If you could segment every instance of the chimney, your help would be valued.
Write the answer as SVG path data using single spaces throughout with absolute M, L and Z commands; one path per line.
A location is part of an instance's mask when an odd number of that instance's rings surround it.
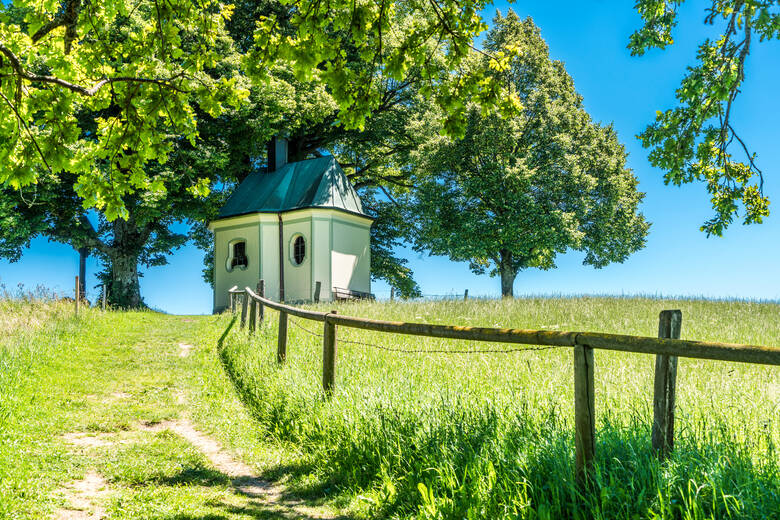
M 288 144 L 287 139 L 275 136 L 270 141 L 267 146 L 267 170 L 269 174 L 280 169 L 288 162 Z

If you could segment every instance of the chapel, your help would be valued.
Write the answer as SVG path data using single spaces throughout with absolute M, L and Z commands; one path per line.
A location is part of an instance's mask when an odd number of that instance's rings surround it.
M 220 312 L 229 306 L 228 291 L 233 286 L 255 288 L 260 279 L 264 280 L 266 297 L 277 301 L 306 302 L 314 300 L 317 287 L 319 300 L 326 301 L 342 296 L 370 295 L 370 230 L 373 220 L 365 214 L 359 196 L 334 157 L 328 156 L 288 163 L 288 147 L 286 139 L 274 138 L 269 146 L 267 171 L 252 173 L 236 188 L 209 227 L 214 235 L 214 312 Z

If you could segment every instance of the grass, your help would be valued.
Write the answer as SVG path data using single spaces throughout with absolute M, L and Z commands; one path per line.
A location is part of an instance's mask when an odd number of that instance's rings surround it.
M 246 434 L 250 420 L 235 397 L 221 369 L 214 346 L 227 318 L 168 316 L 151 312 L 105 312 L 85 308 L 75 319 L 72 304 L 28 298 L 24 300 L 0 299 L 0 323 L 9 324 L 0 334 L 0 519 L 28 519 L 57 518 L 69 501 L 69 485 L 96 471 L 106 483 L 106 490 L 94 500 L 110 519 L 220 519 L 279 518 L 274 509 L 234 491 L 229 477 L 214 468 L 199 450 L 169 430 L 145 431 L 140 425 L 206 414 L 203 409 L 218 410 Z M 189 343 L 195 347 L 187 357 L 181 357 L 179 343 Z M 90 443 L 74 445 L 69 436 L 87 439 Z M 199 424 L 203 431 L 214 434 L 207 423 Z M 208 374 L 218 374 L 219 382 L 210 382 Z M 264 454 L 255 441 L 255 454 Z M 217 390 L 220 383 L 227 391 Z
M 287 475 L 300 493 L 330 494 L 338 504 L 360 518 L 679 518 L 683 519 L 772 518 L 780 511 L 780 378 L 776 367 L 682 359 L 679 367 L 676 450 L 670 461 L 660 464 L 650 451 L 653 357 L 605 351 L 596 351 L 597 463 L 594 489 L 580 495 L 573 481 L 573 378 L 571 349 L 505 354 L 400 354 L 344 342 L 339 343 L 337 391 L 330 401 L 321 395 L 321 340 L 291 324 L 287 365 L 275 365 L 276 314 L 269 311 L 269 319 L 254 339 L 240 333 L 231 335 L 221 354 L 225 368 L 267 442 L 288 450 L 287 462 L 278 466 L 278 474 Z M 659 309 L 682 308 L 684 338 L 774 345 L 780 336 L 780 307 L 774 304 L 740 302 L 670 301 L 647 299 L 574 298 L 495 301 L 354 304 L 338 306 L 341 314 L 413 321 L 654 335 Z M 463 344 L 442 340 L 397 336 L 340 328 L 338 337 L 402 349 L 463 348 Z M 319 330 L 319 323 L 297 323 Z
M 106 481 L 108 491 L 98 499 L 107 518 L 206 519 L 282 518 L 291 516 L 235 492 L 228 477 L 216 469 L 196 448 L 170 431 L 146 431 L 138 426 L 186 417 L 268 478 L 285 484 L 284 499 L 302 500 L 318 512 L 339 512 L 346 518 L 653 518 L 666 519 L 777 518 L 780 505 L 780 376 L 776 367 L 681 359 L 678 380 L 677 443 L 673 458 L 662 465 L 649 452 L 653 357 L 602 351 L 596 351 L 597 481 L 592 491 L 579 496 L 572 482 L 572 358 L 570 349 L 505 354 L 399 354 L 340 341 L 336 392 L 330 401 L 321 395 L 321 340 L 290 323 L 287 364 L 276 365 L 276 313 L 272 311 L 254 338 L 234 329 L 219 352 L 215 346 L 230 316 L 182 317 L 146 312 L 127 313 L 86 310 L 74 319 L 71 305 L 45 300 L 0 300 L 0 519 L 50 518 L 65 505 L 67 484 L 95 471 Z M 594 298 L 495 300 L 351 304 L 337 307 L 341 314 L 443 323 L 655 334 L 659 309 L 682 308 L 684 338 L 775 345 L 780 337 L 780 306 L 763 303 Z M 464 343 L 379 334 L 339 328 L 339 338 L 410 349 L 463 348 Z M 66 439 L 75 434 L 97 439 L 94 444 L 75 446 Z M 195 345 L 189 356 L 181 357 L 179 343 Z M 293 320 L 317 333 L 321 325 Z

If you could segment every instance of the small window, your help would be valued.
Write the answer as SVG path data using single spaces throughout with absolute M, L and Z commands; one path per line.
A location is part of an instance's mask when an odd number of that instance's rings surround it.
M 235 241 L 230 246 L 230 258 L 229 265 L 231 270 L 237 267 L 246 268 L 248 264 L 248 259 L 246 255 L 246 241 Z
M 302 264 L 305 258 L 306 254 L 306 245 L 304 237 L 299 235 L 295 239 L 293 245 L 293 260 L 296 266 Z

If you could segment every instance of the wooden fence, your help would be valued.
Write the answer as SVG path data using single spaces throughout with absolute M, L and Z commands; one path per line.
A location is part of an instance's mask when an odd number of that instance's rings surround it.
M 277 351 L 277 361 L 282 364 L 287 358 L 287 329 L 288 315 L 323 323 L 323 369 L 322 386 L 326 395 L 331 395 L 335 387 L 337 356 L 337 327 L 341 326 L 381 332 L 450 339 L 557 347 L 572 347 L 574 370 L 575 451 L 575 468 L 577 481 L 584 485 L 590 478 L 595 456 L 595 440 L 594 349 L 603 349 L 656 355 L 653 405 L 654 415 L 651 439 L 653 449 L 662 460 L 668 456 L 674 446 L 674 417 L 677 364 L 678 357 L 683 357 L 780 366 L 780 348 L 761 346 L 687 340 L 680 340 L 682 313 L 678 310 L 665 310 L 660 313 L 658 338 L 600 333 L 490 328 L 387 321 L 340 315 L 335 310 L 327 313 L 303 309 L 270 300 L 264 297 L 264 283 L 261 279 L 255 292 L 248 287 L 242 290 L 235 287 L 229 290 L 231 310 L 235 314 L 238 299 L 242 299 L 240 324 L 243 329 L 248 324 L 249 333 L 253 333 L 264 316 L 264 306 L 279 311 L 279 329 Z

